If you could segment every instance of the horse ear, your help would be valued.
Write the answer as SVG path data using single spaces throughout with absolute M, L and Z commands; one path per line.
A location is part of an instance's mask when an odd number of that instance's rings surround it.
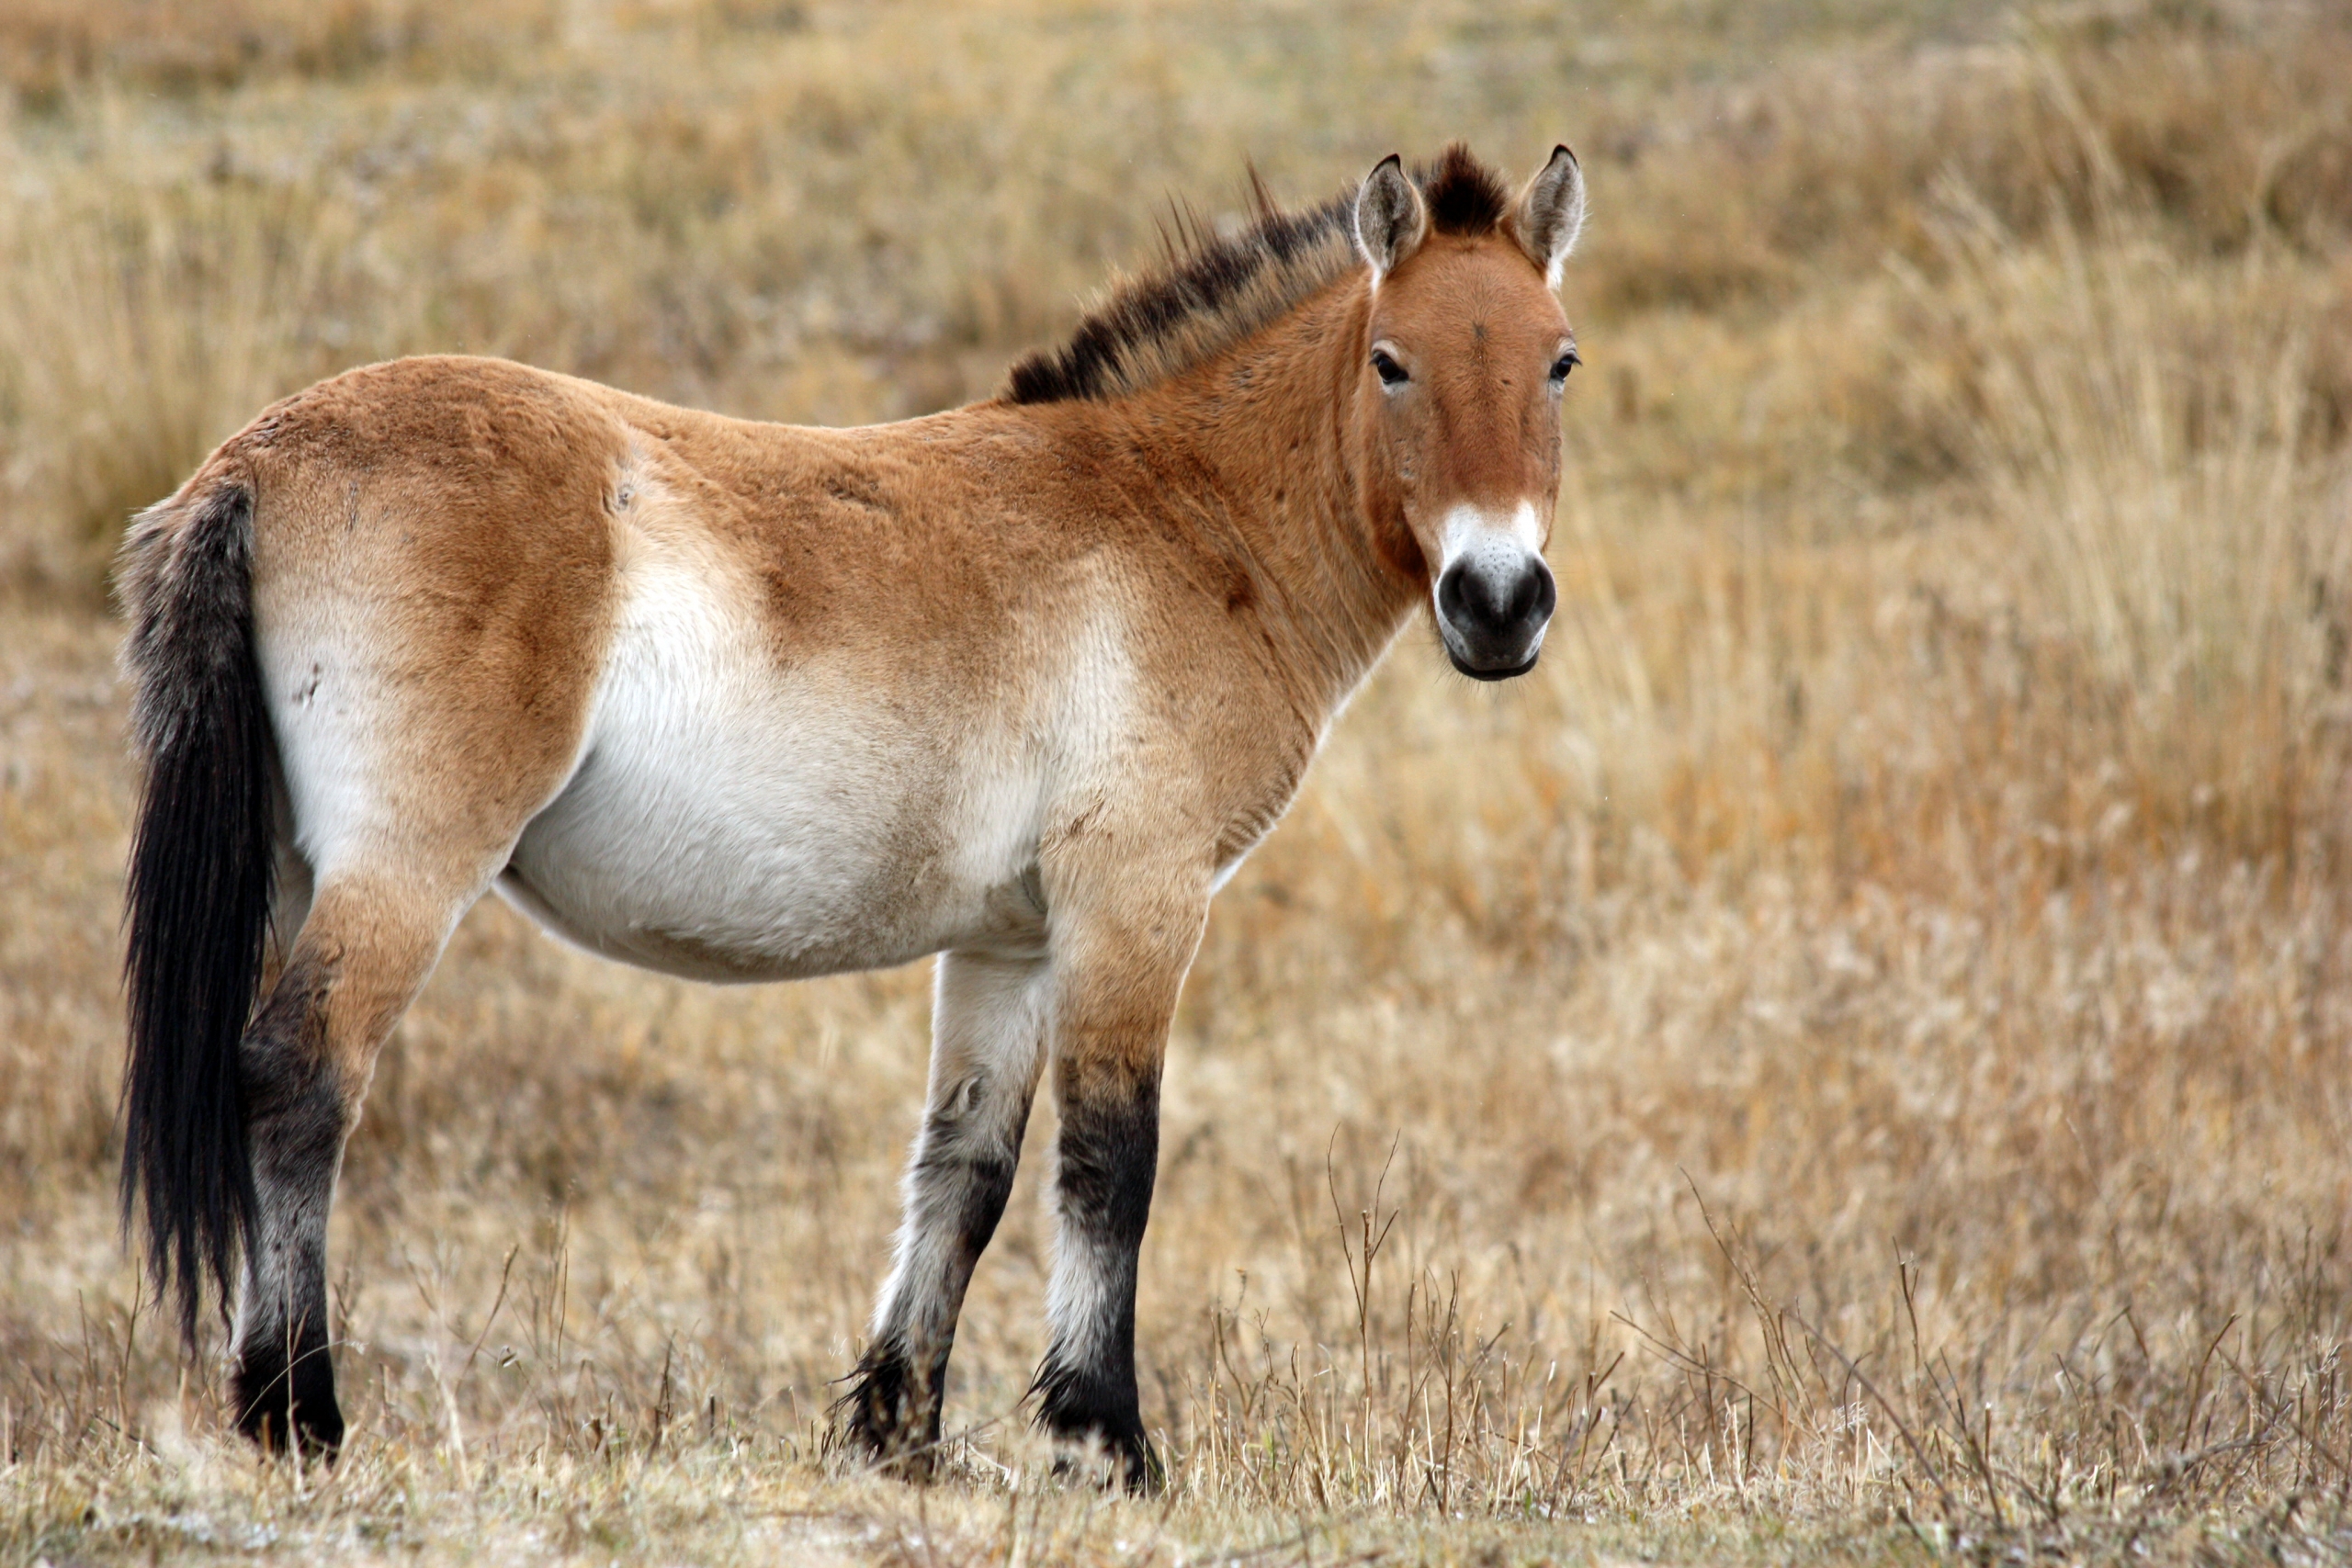
M 1371 267 L 1375 288 L 1382 278 L 1411 255 L 1428 233 L 1429 222 L 1425 203 L 1414 182 L 1404 173 L 1399 156 L 1392 153 L 1376 165 L 1361 186 L 1354 209 L 1354 230 L 1358 247 Z
M 1558 288 L 1564 262 L 1575 245 L 1586 217 L 1585 187 L 1578 163 L 1566 145 L 1558 145 L 1545 166 L 1529 183 L 1518 201 L 1513 226 L 1521 247 L 1545 274 L 1549 287 Z

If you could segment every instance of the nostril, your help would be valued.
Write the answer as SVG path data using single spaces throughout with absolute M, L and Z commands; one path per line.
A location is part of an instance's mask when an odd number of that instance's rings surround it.
M 1556 605 L 1556 588 L 1552 573 L 1541 560 L 1537 560 L 1522 578 L 1518 592 L 1514 596 L 1514 614 L 1516 619 L 1539 623 L 1547 621 Z
M 1506 625 L 1516 626 L 1524 622 L 1534 609 L 1540 581 L 1533 571 L 1524 571 L 1512 581 L 1509 602 L 1501 618 Z
M 1466 574 L 1464 568 L 1458 564 L 1442 573 L 1438 587 L 1438 608 L 1445 619 L 1458 625 L 1464 619 L 1465 604 L 1464 584 Z

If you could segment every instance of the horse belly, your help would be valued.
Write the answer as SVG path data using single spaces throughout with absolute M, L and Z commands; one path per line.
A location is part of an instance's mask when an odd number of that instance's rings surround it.
M 772 980 L 887 966 L 992 935 L 1018 941 L 1024 918 L 1022 788 L 973 788 L 971 749 L 911 718 L 906 693 L 866 688 L 854 672 L 820 661 L 786 671 L 763 648 L 730 648 L 727 637 L 696 638 L 692 626 L 624 636 L 600 692 L 590 740 L 570 785 L 526 829 L 498 885 L 503 894 L 559 934 L 604 955 L 691 977 L 726 981 Z M 982 827 L 950 819 L 957 803 L 992 796 L 1001 808 Z

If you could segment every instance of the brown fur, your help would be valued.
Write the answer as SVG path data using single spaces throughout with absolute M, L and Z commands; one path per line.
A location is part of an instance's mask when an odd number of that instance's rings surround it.
M 353 751 L 321 777 L 355 777 L 327 824 L 290 822 L 319 879 L 288 967 L 315 991 L 316 1043 L 354 1120 L 379 1048 L 465 908 L 503 874 L 528 905 L 517 837 L 570 786 L 615 651 L 650 636 L 629 619 L 664 571 L 686 576 L 761 652 L 740 678 L 831 695 L 845 745 L 899 745 L 896 758 L 956 759 L 977 746 L 1070 746 L 1041 704 L 1068 687 L 1089 626 L 1113 628 L 1117 711 L 1092 715 L 1083 768 L 1041 805 L 1032 872 L 967 939 L 1050 969 L 1053 1084 L 1065 1110 L 1065 1168 L 1099 1169 L 1102 1193 L 1072 1192 L 1068 1232 L 1126 1252 L 1128 1317 L 1160 1056 L 1215 878 L 1279 818 L 1335 712 L 1427 595 L 1450 508 L 1528 509 L 1547 528 L 1561 460 L 1556 402 L 1545 385 L 1566 326 L 1494 176 L 1455 148 L 1426 176 L 1427 238 L 1375 286 L 1350 251 L 1344 202 L 1296 217 L 1270 212 L 1242 240 L 1208 244 L 1120 295 L 1055 359 L 1023 361 L 1001 400 L 895 425 L 831 431 L 737 422 L 496 360 L 420 357 L 357 369 L 283 401 L 224 445 L 134 541 L 124 582 L 134 604 L 158 592 L 197 500 L 226 485 L 251 491 L 253 626 L 282 737 L 312 710 L 364 705 Z M 876 847 L 855 931 L 811 933 L 783 958 L 725 933 L 639 921 L 605 950 L 721 978 L 890 962 L 938 946 L 922 922 L 954 890 L 956 773 L 900 761 L 895 807 L 854 824 Z M 1040 1386 L 1056 1429 L 1100 1431 L 1148 1469 L 1127 1370 L 1102 1371 L 1062 1324 Z M 876 1370 L 868 1389 L 927 1389 L 933 1431 L 943 1343 L 903 1346 L 912 1371 Z M 870 1396 L 865 1439 L 888 1451 L 924 1413 Z M 956 1300 L 984 1234 L 948 1249 L 933 1289 Z M 1385 389 L 1369 356 L 1375 343 L 1410 365 L 1409 389 Z M 1115 1158 L 1069 1140 L 1089 1126 L 1128 1150 Z M 1035 1060 L 998 1098 L 1024 1112 Z

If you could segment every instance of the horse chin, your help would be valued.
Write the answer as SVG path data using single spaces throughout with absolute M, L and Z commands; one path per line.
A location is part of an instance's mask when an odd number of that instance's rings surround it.
M 1540 649 L 1531 652 L 1524 661 L 1510 667 L 1479 668 L 1467 663 L 1448 647 L 1448 658 L 1458 671 L 1476 680 L 1490 682 L 1505 681 L 1525 675 L 1534 669 L 1540 656 Z

